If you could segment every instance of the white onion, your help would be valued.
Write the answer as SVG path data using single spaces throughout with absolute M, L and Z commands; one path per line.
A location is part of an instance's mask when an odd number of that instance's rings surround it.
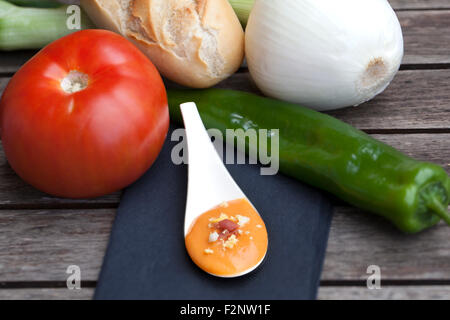
M 246 31 L 246 54 L 250 72 L 257 86 L 268 96 L 300 104 L 321 111 L 358 105 L 371 99 L 385 89 L 394 77 L 400 66 L 403 55 L 403 38 L 400 24 L 387 0 L 256 0 L 250 16 Z

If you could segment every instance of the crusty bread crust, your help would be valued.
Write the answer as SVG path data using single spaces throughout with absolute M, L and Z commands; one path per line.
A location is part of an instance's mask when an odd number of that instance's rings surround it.
M 227 0 L 81 0 L 82 7 L 99 27 L 108 29 L 121 34 L 136 44 L 152 61 L 164 76 L 182 85 L 195 88 L 204 88 L 212 86 L 233 74 L 240 66 L 244 57 L 244 32 L 231 6 Z

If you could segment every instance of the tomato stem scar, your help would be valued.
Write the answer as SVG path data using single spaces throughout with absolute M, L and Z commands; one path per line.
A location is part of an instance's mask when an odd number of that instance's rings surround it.
M 61 88 L 67 93 L 76 93 L 76 92 L 84 90 L 88 85 L 89 81 L 89 79 L 88 75 L 83 73 L 76 70 L 71 70 L 68 74 L 61 82 Z

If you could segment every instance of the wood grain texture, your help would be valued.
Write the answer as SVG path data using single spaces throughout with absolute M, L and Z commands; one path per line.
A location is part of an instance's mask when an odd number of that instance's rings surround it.
M 393 8 L 397 10 L 414 9 L 449 9 L 450 7 L 450 2 L 447 0 L 389 0 L 389 2 Z
M 426 161 L 435 163 L 441 166 L 450 174 L 450 134 L 410 134 L 406 135 L 400 134 L 373 134 L 372 137 L 392 146 L 408 155 L 409 156 L 422 161 Z
M 352 107 L 330 112 L 328 113 L 360 129 L 366 130 L 393 129 L 431 129 L 435 128 L 446 129 L 450 129 L 450 70 L 411 70 L 399 72 L 390 85 L 385 91 L 370 101 L 358 107 Z
M 329 114 L 362 130 L 397 130 L 450 129 L 450 70 L 404 70 L 399 72 L 387 89 L 372 100 L 358 107 L 351 107 L 329 112 Z M 232 89 L 261 94 L 255 85 L 247 71 L 235 75 L 215 87 L 226 89 Z M 169 88 L 175 85 L 171 83 L 167 84 Z
M 425 129 L 450 129 L 450 70 L 407 70 L 400 71 L 386 90 L 371 101 L 357 107 L 351 107 L 328 113 L 362 130 L 389 130 L 394 129 L 398 130 Z M 252 82 L 249 73 L 240 73 L 218 85 L 219 88 L 236 89 L 256 93 L 260 93 Z
M 403 64 L 415 64 L 438 63 L 450 63 L 450 10 L 443 10 L 441 11 L 407 11 L 397 12 L 400 21 L 402 26 L 404 38 L 405 55 L 403 60 Z
M 34 50 L 17 50 L 19 51 L 4 52 L 0 52 L 0 73 L 14 73 L 38 51 Z
M 29 211 L 7 210 L 0 211 L 0 281 L 66 281 L 67 277 L 66 271 L 69 265 L 78 265 L 81 269 L 81 280 L 96 280 L 101 266 L 115 213 L 114 209 L 100 209 L 98 210 L 33 210 Z
M 113 209 L 87 210 L 4 210 L 0 211 L 0 281 L 66 281 L 66 270 L 69 265 L 75 264 L 81 267 L 82 281 L 96 281 L 100 270 L 115 213 Z M 416 235 L 406 235 L 401 233 L 384 220 L 376 216 L 370 215 L 350 207 L 336 207 L 328 244 L 322 279 L 327 281 L 346 280 L 367 280 L 367 266 L 375 264 L 380 266 L 383 280 L 402 280 L 421 279 L 450 281 L 450 228 L 442 223 L 431 229 Z
M 400 232 L 380 217 L 367 214 L 360 210 L 348 207 L 336 207 L 328 243 L 327 251 L 323 269 L 322 280 L 366 280 L 368 276 L 367 269 L 369 265 L 378 265 L 381 269 L 382 279 L 389 280 L 416 280 L 421 279 L 450 280 L 450 244 L 448 240 L 450 236 L 450 228 L 442 222 L 437 226 L 415 235 L 407 235 Z
M 69 290 L 65 288 L 48 289 L 45 288 L 41 289 L 0 289 L 0 300 L 91 300 L 94 294 L 94 288 L 83 288 L 79 290 Z
M 318 300 L 339 300 L 348 299 L 355 300 L 359 299 L 366 300 L 380 300 L 384 299 L 405 300 L 446 300 L 450 299 L 450 286 L 395 286 L 383 287 L 379 290 L 369 290 L 363 287 L 330 287 L 326 286 L 319 289 Z M 6 289 L 0 290 L 0 300 L 89 300 L 93 298 L 95 288 L 83 288 L 80 290 L 70 290 L 63 288 L 58 288 L 54 289 Z
M 364 287 L 330 287 L 320 287 L 318 295 L 318 300 L 400 300 L 450 300 L 450 286 L 393 286 L 383 287 L 379 290 L 370 290 Z
M 403 11 L 397 12 L 403 30 L 405 45 L 405 55 L 403 60 L 403 64 L 435 64 L 450 63 L 450 9 L 448 10 L 414 11 Z M 31 57 L 37 50 L 31 51 L 0 52 L 0 73 L 13 73 Z M 436 3 L 447 2 L 447 7 L 450 7 L 447 0 L 436 1 Z
M 10 79 L 11 78 L 0 77 L 0 97 L 3 92 Z

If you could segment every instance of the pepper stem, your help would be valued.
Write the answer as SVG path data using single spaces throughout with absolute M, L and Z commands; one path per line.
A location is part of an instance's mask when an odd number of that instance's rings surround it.
M 450 212 L 448 212 L 447 207 L 445 207 L 443 203 L 439 200 L 437 196 L 432 196 L 427 204 L 428 208 L 432 210 L 436 214 L 442 218 L 446 223 L 450 225 Z

